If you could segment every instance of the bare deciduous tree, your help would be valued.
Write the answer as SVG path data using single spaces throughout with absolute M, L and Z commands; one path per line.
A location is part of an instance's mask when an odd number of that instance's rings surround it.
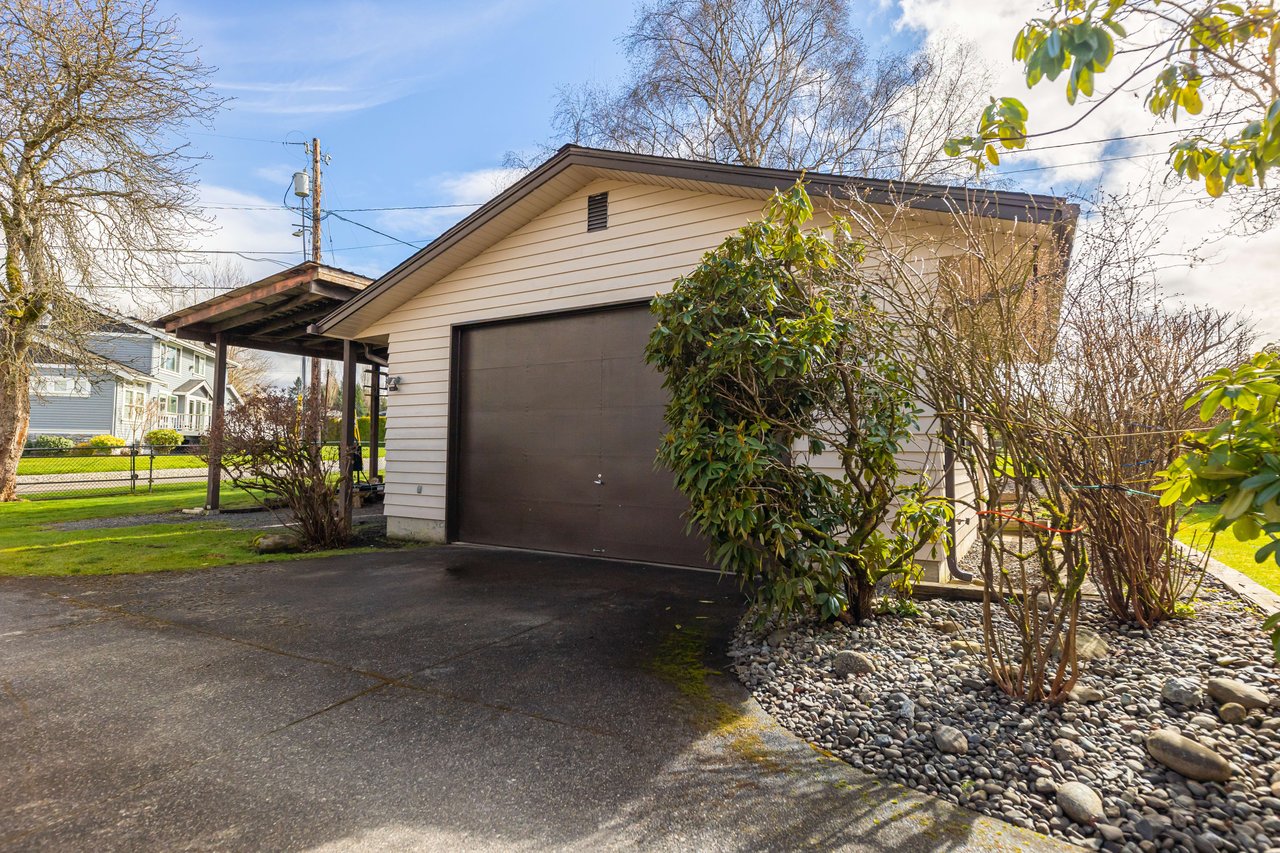
M 177 266 L 171 276 L 169 285 L 138 295 L 146 300 L 148 308 L 158 314 L 166 314 L 244 285 L 251 281 L 242 264 L 223 258 L 217 258 L 194 265 Z M 228 349 L 228 382 L 242 395 L 249 395 L 266 387 L 272 372 L 271 357 L 261 350 L 233 346 Z
M 846 0 L 659 0 L 643 7 L 624 42 L 631 64 L 631 78 L 617 90 L 591 84 L 563 89 L 553 122 L 560 140 L 623 150 L 747 165 L 828 171 L 921 181 L 965 172 L 940 154 L 943 141 L 969 124 L 981 109 L 982 73 L 968 47 L 937 48 L 909 56 L 888 56 L 872 62 L 856 29 Z
M 985 104 L 984 92 L 993 78 L 979 52 L 972 43 L 950 38 L 945 41 L 930 45 L 912 59 L 914 70 L 912 83 L 903 90 L 884 116 L 866 132 L 858 159 L 848 167 L 849 173 L 917 182 L 953 182 L 972 179 L 972 175 L 956 168 L 954 161 L 943 153 L 943 147 L 954 129 L 978 114 Z
M 228 347 L 228 383 L 243 395 L 257 393 L 268 387 L 273 369 L 269 355 L 260 350 L 243 347 Z
M 181 246 L 190 230 L 194 195 L 193 157 L 174 137 L 187 122 L 207 120 L 221 103 L 209 90 L 208 69 L 182 39 L 174 18 L 159 13 L 154 0 L 6 0 L 0 7 L 0 229 L 5 261 L 0 303 L 0 500 L 14 499 L 17 462 L 26 436 L 29 413 L 28 385 L 34 352 L 43 335 L 65 341 L 84 327 L 85 310 L 73 294 L 90 295 L 99 282 L 144 284 L 157 279 L 166 265 L 163 252 Z

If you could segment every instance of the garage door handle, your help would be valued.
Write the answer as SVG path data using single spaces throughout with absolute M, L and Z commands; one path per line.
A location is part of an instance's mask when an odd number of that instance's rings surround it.
M 597 474 L 595 479 L 593 482 L 597 485 L 603 485 L 603 474 Z

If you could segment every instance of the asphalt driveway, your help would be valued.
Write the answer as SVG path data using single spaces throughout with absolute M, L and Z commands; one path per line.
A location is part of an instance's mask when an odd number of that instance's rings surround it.
M 1051 841 L 875 780 L 820 755 L 770 724 L 735 681 L 717 673 L 740 603 L 734 586 L 712 574 L 487 549 L 445 547 L 178 574 L 0 581 L 0 847 L 11 849 L 107 850 L 598 849 L 760 850 L 845 847 L 858 850 L 1063 849 Z

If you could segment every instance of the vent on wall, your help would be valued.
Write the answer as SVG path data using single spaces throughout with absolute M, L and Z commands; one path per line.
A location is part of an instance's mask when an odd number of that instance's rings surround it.
M 606 229 L 608 225 L 608 193 L 604 192 L 588 196 L 587 201 L 587 231 L 592 232 Z

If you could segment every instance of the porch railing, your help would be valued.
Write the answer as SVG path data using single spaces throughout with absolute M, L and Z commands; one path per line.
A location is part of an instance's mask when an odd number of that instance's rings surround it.
M 211 415 L 204 414 L 164 413 L 160 415 L 157 421 L 157 428 L 173 429 L 184 434 L 202 434 L 208 431 Z

